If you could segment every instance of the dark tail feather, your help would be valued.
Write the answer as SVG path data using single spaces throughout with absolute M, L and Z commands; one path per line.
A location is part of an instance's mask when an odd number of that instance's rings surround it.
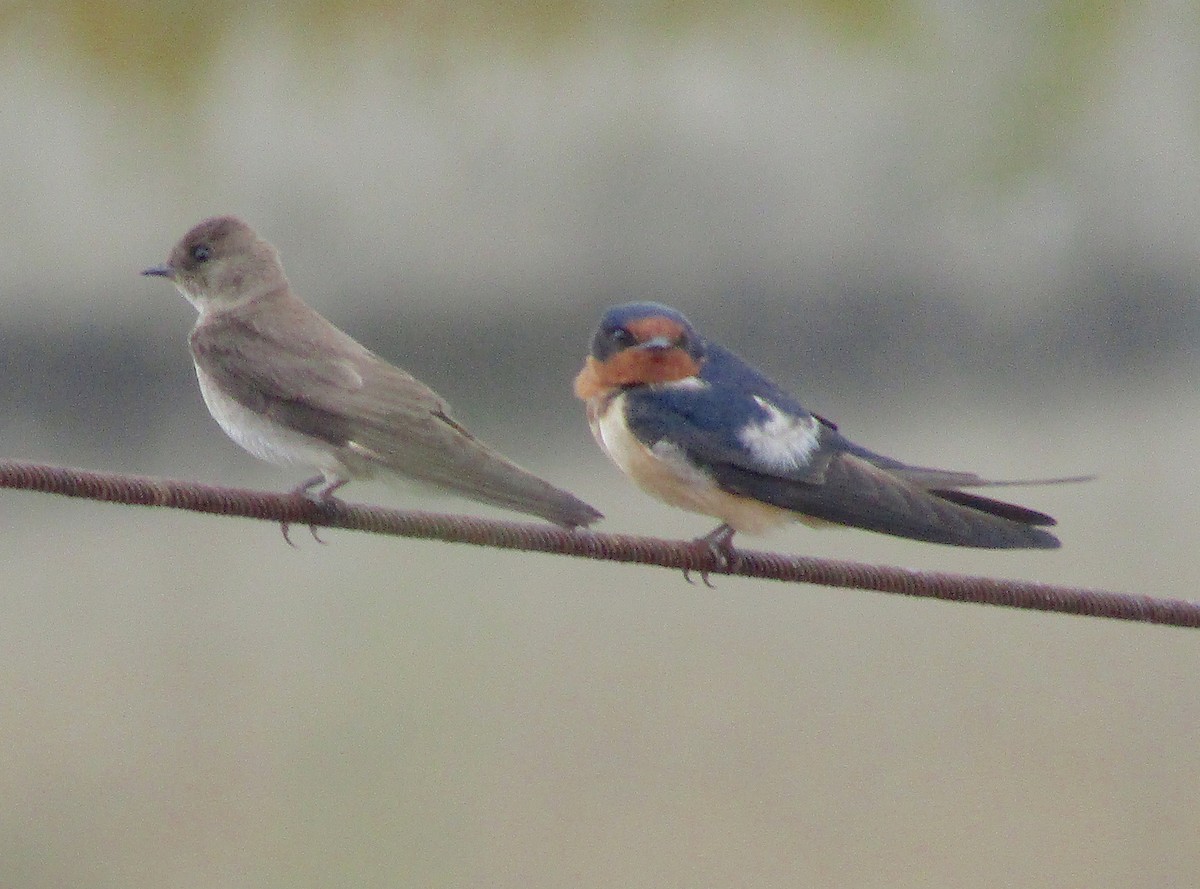
M 929 493 L 945 500 L 982 512 L 1023 524 L 1038 526 L 1053 526 L 1057 524 L 1054 518 L 1043 513 L 1017 505 L 958 490 L 948 490 L 930 489 Z
M 766 502 L 810 517 L 907 538 L 950 545 L 994 549 L 1054 549 L 1062 545 L 1054 535 L 1038 526 L 1053 525 L 1054 519 L 1037 511 L 955 490 L 928 490 L 854 455 L 847 454 L 830 461 L 822 483 L 784 482 L 777 478 L 726 468 L 721 483 L 726 490 Z

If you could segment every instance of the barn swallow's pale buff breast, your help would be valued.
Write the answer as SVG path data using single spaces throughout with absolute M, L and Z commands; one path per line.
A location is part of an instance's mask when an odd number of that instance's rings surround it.
M 878 454 L 848 440 L 827 420 L 804 409 L 799 402 L 729 350 L 702 337 L 680 312 L 656 303 L 633 303 L 612 308 L 602 317 L 583 368 L 575 380 L 575 392 L 586 404 L 590 426 L 601 449 L 641 488 L 669 504 L 718 519 L 722 523 L 704 539 L 718 551 L 731 552 L 734 532 L 761 533 L 793 520 L 815 525 L 844 525 L 922 541 L 979 548 L 1058 548 L 1059 540 L 1044 528 L 1056 524 L 1050 516 L 1024 507 L 966 492 L 963 488 L 999 485 L 973 474 L 915 466 Z M 1082 480 L 1074 478 L 1019 482 L 1030 484 Z
M 368 350 L 308 306 L 291 291 L 276 250 L 241 220 L 227 216 L 206 220 L 189 231 L 172 251 L 167 264 L 142 273 L 169 279 L 200 313 L 188 340 L 203 398 L 213 417 L 233 440 L 256 457 L 279 465 L 315 468 L 320 474 L 296 489 L 299 494 L 321 486 L 312 496 L 324 501 L 349 480 L 398 475 L 474 500 L 536 516 L 566 527 L 585 526 L 601 517 L 599 511 L 517 466 L 480 441 L 452 417 L 446 402 L 421 382 Z

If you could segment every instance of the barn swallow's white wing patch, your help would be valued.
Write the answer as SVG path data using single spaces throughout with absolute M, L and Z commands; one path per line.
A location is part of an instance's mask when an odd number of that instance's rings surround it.
M 774 470 L 791 472 L 806 466 L 815 452 L 820 448 L 820 422 L 813 416 L 799 416 L 786 412 L 759 396 L 754 396 L 754 400 L 767 416 L 760 421 L 749 423 L 738 432 L 738 438 L 757 461 Z

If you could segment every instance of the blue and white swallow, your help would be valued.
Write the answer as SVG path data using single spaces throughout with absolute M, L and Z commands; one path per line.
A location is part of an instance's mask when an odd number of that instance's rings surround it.
M 671 505 L 718 519 L 722 523 L 702 540 L 718 555 L 730 556 L 735 532 L 762 533 L 788 522 L 849 526 L 920 541 L 993 549 L 1053 549 L 1061 542 L 1045 528 L 1055 524 L 1053 517 L 1028 508 L 962 491 L 964 487 L 1083 480 L 1079 478 L 1015 482 L 991 482 L 975 474 L 911 465 L 868 450 L 844 437 L 833 423 L 813 413 L 733 352 L 701 336 L 680 311 L 655 303 L 628 303 L 608 310 L 595 333 L 585 365 L 574 381 L 575 394 L 586 403 L 590 428 L 603 451 L 642 489 Z

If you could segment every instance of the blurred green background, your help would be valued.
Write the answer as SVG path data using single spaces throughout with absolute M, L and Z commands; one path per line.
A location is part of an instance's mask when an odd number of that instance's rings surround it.
M 252 459 L 227 440 L 203 409 L 184 343 L 194 312 L 166 285 L 137 277 L 203 216 L 238 212 L 280 249 L 294 288 L 338 325 L 435 386 L 479 435 L 607 512 L 606 529 L 693 537 L 711 526 L 636 492 L 596 450 L 569 386 L 599 312 L 631 297 L 671 302 L 865 444 L 899 457 L 1002 477 L 1098 472 L 1091 485 L 1017 491 L 1017 500 L 1058 516 L 1065 547 L 1057 553 L 981 553 L 803 527 L 744 544 L 795 552 L 1196 598 L 1200 430 L 1200 17 L 1192 4 L 1047 2 L 569 3 L 95 3 L 0 5 L 0 455 L 285 490 L 300 478 Z M 712 592 L 666 572 L 329 532 L 329 546 L 285 547 L 275 526 L 2 492 L 0 513 L 0 887 L 568 886 L 1193 887 L 1200 882 L 1200 636 L 1184 631 L 726 579 Z M 355 485 L 349 499 L 475 512 L 465 503 Z

